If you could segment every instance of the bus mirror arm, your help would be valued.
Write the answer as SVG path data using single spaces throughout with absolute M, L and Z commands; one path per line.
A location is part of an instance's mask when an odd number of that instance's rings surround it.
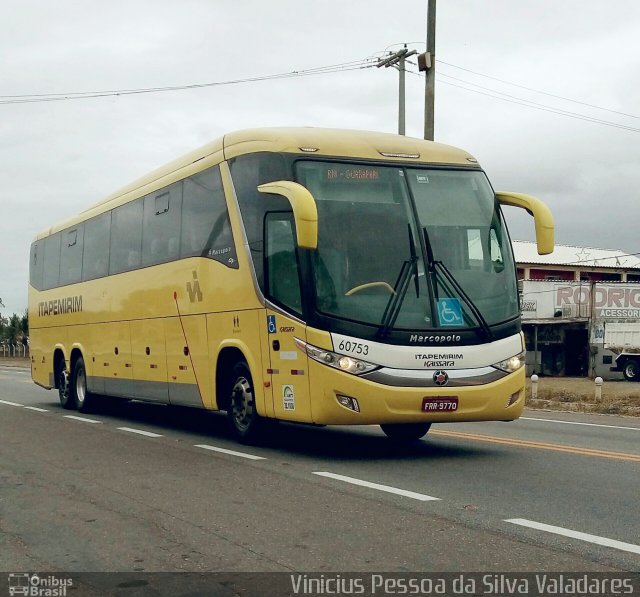
M 314 198 L 308 189 L 301 184 L 290 181 L 276 181 L 257 186 L 258 191 L 262 193 L 268 193 L 280 195 L 287 198 L 292 207 L 296 226 L 297 236 L 297 243 L 300 248 L 313 249 L 317 249 L 318 229 L 318 218 L 316 202 Z
M 499 192 L 495 194 L 500 205 L 506 205 L 520 208 L 525 210 L 534 217 L 535 225 L 536 239 L 538 254 L 543 255 L 552 253 L 554 249 L 554 221 L 551 212 L 545 203 L 534 197 L 525 194 L 508 192 Z

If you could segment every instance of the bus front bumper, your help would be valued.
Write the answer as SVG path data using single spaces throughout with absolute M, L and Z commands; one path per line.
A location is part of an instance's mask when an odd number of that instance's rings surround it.
M 309 364 L 309 379 L 312 393 L 315 397 L 312 401 L 312 415 L 314 424 L 342 425 L 433 422 L 508 421 L 516 419 L 522 414 L 525 400 L 525 367 L 488 383 L 435 387 L 411 387 L 386 385 L 345 373 L 311 360 Z M 437 402 L 436 410 L 425 410 L 425 403 Z M 441 401 L 429 400 L 442 397 Z

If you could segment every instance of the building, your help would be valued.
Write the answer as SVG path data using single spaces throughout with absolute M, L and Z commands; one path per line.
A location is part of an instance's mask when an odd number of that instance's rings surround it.
M 521 291 L 523 326 L 527 347 L 527 372 L 545 375 L 601 376 L 605 379 L 622 379 L 622 374 L 610 370 L 616 355 L 604 348 L 604 333 L 608 323 L 640 322 L 640 258 L 621 251 L 562 245 L 556 245 L 554 252 L 545 256 L 538 255 L 534 242 L 514 241 L 513 245 Z

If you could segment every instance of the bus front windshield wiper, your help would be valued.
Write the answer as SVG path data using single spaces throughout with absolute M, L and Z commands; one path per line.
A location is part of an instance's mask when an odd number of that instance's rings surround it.
M 486 320 L 478 308 L 448 268 L 443 261 L 435 259 L 433 251 L 426 226 L 423 229 L 423 234 L 427 250 L 429 271 L 432 272 L 440 272 L 442 277 L 454 288 L 472 313 L 487 339 L 491 340 L 493 336 L 491 329 Z M 446 287 L 447 283 L 442 285 Z
M 390 330 L 394 325 L 400 311 L 412 277 L 415 281 L 416 297 L 419 298 L 418 257 L 412 231 L 410 225 L 408 225 L 408 232 L 410 255 L 410 259 L 403 262 L 400 272 L 393 288 L 394 291 L 387 304 L 384 311 L 379 331 L 377 335 L 381 339 L 386 338 Z

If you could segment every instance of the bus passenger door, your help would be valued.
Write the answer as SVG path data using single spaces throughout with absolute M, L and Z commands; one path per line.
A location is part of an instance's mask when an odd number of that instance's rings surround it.
M 135 395 L 148 400 L 168 403 L 167 373 L 166 360 L 166 349 L 164 327 L 164 319 L 147 319 L 130 322 L 133 369 L 133 386 Z
M 265 322 L 269 345 L 274 414 L 279 419 L 306 422 L 311 422 L 311 412 L 307 360 L 307 356 L 296 347 L 294 337 L 306 340 L 304 325 L 294 318 L 272 309 L 266 309 L 267 322 Z M 274 303 L 278 303 L 285 310 L 297 313 L 302 313 L 302 305 L 293 219 L 291 212 L 273 212 L 267 214 L 265 220 L 265 288 L 268 296 Z

